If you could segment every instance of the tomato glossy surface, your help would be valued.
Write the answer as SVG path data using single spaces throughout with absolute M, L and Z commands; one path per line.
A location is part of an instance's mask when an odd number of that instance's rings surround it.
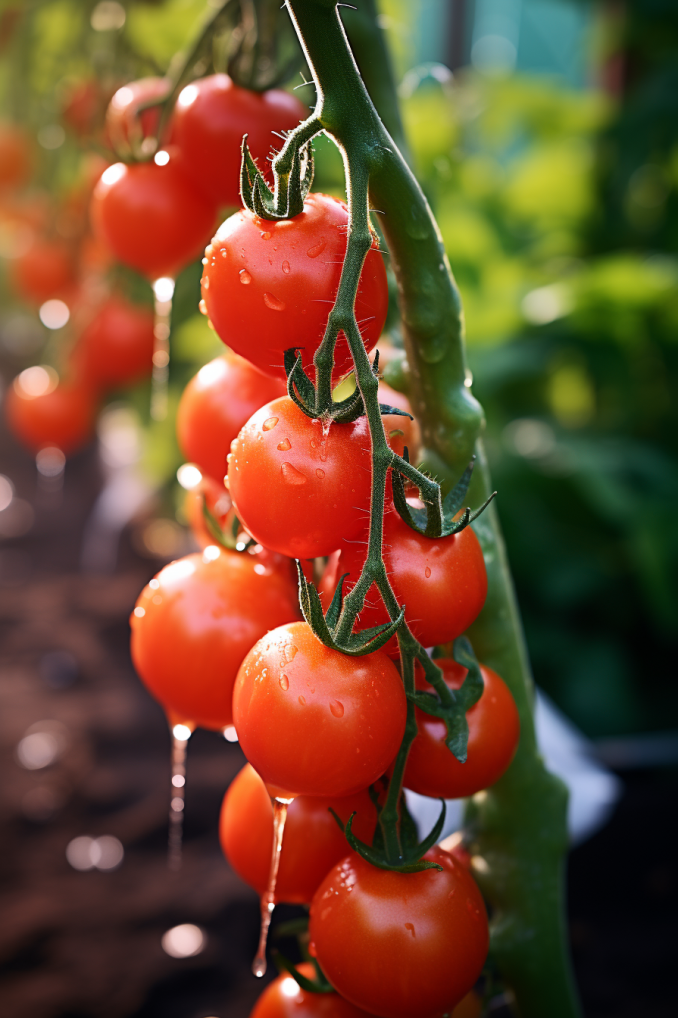
M 315 993 L 302 990 L 291 975 L 283 974 L 269 984 L 258 999 L 249 1018 L 365 1018 L 366 1013 L 336 993 Z M 312 964 L 304 962 L 297 966 L 300 973 L 308 978 L 315 978 L 315 970 Z
M 488 925 L 483 900 L 472 876 L 447 853 L 436 847 L 425 857 L 443 866 L 442 871 L 430 870 L 405 875 L 376 868 L 352 852 L 328 874 L 313 898 L 310 914 L 310 936 L 319 965 L 337 991 L 355 1004 L 382 1018 L 431 1018 L 452 1010 L 470 991 L 483 968 L 488 948 Z
M 156 133 L 160 118 L 160 109 L 157 105 L 138 112 L 141 105 L 150 100 L 162 99 L 167 95 L 171 87 L 171 83 L 168 79 L 159 77 L 147 77 L 128 83 L 117 90 L 112 97 L 106 112 L 105 121 L 105 130 L 108 143 L 116 150 L 123 150 L 133 141 L 140 141 L 144 138 Z
M 313 373 L 313 356 L 322 339 L 338 286 L 346 248 L 348 209 L 343 201 L 317 192 L 308 195 L 302 213 L 290 220 L 271 221 L 260 219 L 247 210 L 241 210 L 223 223 L 207 249 L 202 281 L 202 296 L 210 319 L 223 342 L 264 371 L 284 379 L 284 350 L 293 347 L 302 348 L 303 365 Z M 373 248 L 368 252 L 360 279 L 356 300 L 356 314 L 366 348 L 371 351 L 378 339 L 385 321 L 388 303 L 388 288 L 384 263 L 375 237 Z M 350 372 L 353 362 L 343 333 L 338 339 L 335 351 L 335 378 Z
M 17 187 L 26 182 L 30 174 L 31 166 L 31 154 L 29 141 L 24 131 L 15 125 L 6 122 L 0 124 L 0 189 Z
M 66 454 L 73 453 L 86 444 L 93 436 L 96 405 L 92 392 L 82 385 L 61 383 L 43 394 L 32 396 L 22 389 L 19 375 L 12 387 L 8 389 L 5 401 L 5 415 L 10 428 L 15 437 L 32 453 L 53 445 Z
M 67 245 L 60 241 L 37 240 L 23 255 L 15 260 L 11 269 L 11 281 L 21 297 L 30 302 L 40 304 L 49 299 L 63 297 L 75 283 L 74 266 L 71 250 Z
M 348 797 L 334 798 L 299 796 L 288 806 L 275 897 L 276 902 L 309 903 L 319 885 L 331 868 L 346 855 L 348 842 L 329 810 L 331 806 L 345 824 L 354 812 L 353 830 L 359 838 L 371 844 L 377 821 L 376 811 L 368 792 L 364 790 Z M 222 848 L 231 865 L 242 878 L 261 895 L 267 888 L 273 843 L 273 813 L 270 797 L 262 780 L 248 763 L 233 780 L 223 800 L 220 818 L 220 839 Z
M 91 217 L 94 230 L 122 263 L 139 271 L 150 280 L 165 276 L 173 276 L 197 256 L 214 226 L 215 207 L 198 194 L 179 168 L 173 151 L 167 163 L 159 166 L 155 161 L 126 165 L 118 162 L 106 169 L 94 189 L 91 206 Z
M 178 409 L 176 425 L 179 445 L 186 460 L 197 464 L 203 473 L 222 483 L 227 469 L 226 459 L 232 442 L 249 419 L 261 406 L 286 393 L 284 382 L 265 375 L 243 358 L 229 351 L 202 367 L 185 388 Z
M 95 386 L 106 388 L 131 384 L 151 375 L 154 342 L 153 323 L 153 313 L 150 309 L 133 304 L 121 297 L 115 296 L 108 299 L 96 313 L 82 333 L 73 355 L 74 363 L 82 375 Z
M 369 429 L 364 417 L 351 424 L 332 423 L 325 434 L 321 422 L 307 417 L 286 395 L 264 406 L 253 415 L 233 442 L 228 460 L 228 487 L 239 517 L 248 531 L 262 544 L 291 557 L 308 558 L 330 554 L 344 539 L 349 540 L 361 534 L 367 523 L 370 503 L 371 469 Z
M 445 746 L 446 727 L 443 721 L 417 709 L 418 734 L 411 747 L 405 773 L 404 786 L 423 795 L 434 797 L 455 798 L 470 796 L 494 784 L 509 766 L 518 744 L 520 729 L 519 716 L 515 702 L 506 684 L 493 670 L 480 665 L 485 687 L 480 699 L 466 714 L 469 730 L 467 761 L 462 765 Z M 451 659 L 441 659 L 436 662 L 442 669 L 446 683 L 452 689 L 459 689 L 468 671 Z M 432 692 L 418 665 L 417 670 L 417 688 Z
M 297 97 L 279 89 L 257 92 L 237 86 L 227 74 L 219 73 L 191 82 L 178 96 L 172 119 L 172 142 L 180 147 L 185 156 L 186 170 L 197 187 L 215 204 L 240 206 L 240 182 L 241 146 L 243 135 L 248 134 L 248 147 L 264 173 L 270 169 L 269 154 L 283 146 L 280 132 L 290 131 L 308 116 L 309 110 Z
M 451 641 L 465 631 L 477 617 L 484 604 L 487 592 L 487 577 L 481 546 L 470 526 L 458 534 L 436 539 L 427 538 L 414 531 L 392 510 L 385 515 L 383 557 L 393 590 L 400 604 L 406 607 L 405 617 L 415 637 L 426 647 Z M 355 542 L 342 545 L 340 554 L 330 561 L 321 585 L 324 600 L 328 605 L 339 577 L 348 572 L 344 587 L 346 593 L 356 584 L 366 555 L 366 543 Z M 359 620 L 361 629 L 388 621 L 388 615 L 375 586 L 370 589 Z M 388 645 L 389 653 L 397 653 L 397 642 L 394 636 Z
M 343 796 L 365 788 L 382 774 L 397 752 L 405 729 L 406 703 L 401 678 L 393 663 L 380 651 L 361 657 L 351 657 L 323 646 L 304 621 L 281 627 L 262 638 L 244 660 L 237 677 L 233 698 L 233 719 L 244 754 L 266 783 L 300 795 Z
M 141 679 L 163 706 L 177 716 L 206 728 L 219 729 L 231 723 L 231 701 L 234 681 L 241 662 L 247 652 L 266 631 L 298 616 L 295 587 L 288 573 L 278 571 L 250 554 L 225 551 L 210 545 L 204 552 L 187 556 L 166 566 L 142 591 L 130 621 L 132 631 L 131 650 L 134 664 Z

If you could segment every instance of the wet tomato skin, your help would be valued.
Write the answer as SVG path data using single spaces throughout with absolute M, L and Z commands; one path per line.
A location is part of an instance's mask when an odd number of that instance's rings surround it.
M 222 484 L 227 468 L 226 459 L 231 443 L 248 420 L 262 405 L 277 397 L 285 395 L 286 389 L 284 382 L 265 375 L 243 358 L 229 351 L 202 367 L 185 388 L 178 409 L 176 425 L 179 445 L 187 461 L 196 463 L 203 472 Z
M 284 379 L 283 352 L 290 347 L 302 348 L 302 363 L 313 374 L 313 355 L 320 344 L 337 291 L 347 242 L 348 208 L 340 199 L 314 192 L 307 197 L 303 212 L 289 220 L 272 221 L 260 219 L 244 208 L 224 222 L 207 248 L 202 280 L 202 295 L 209 317 L 222 341 L 263 371 Z M 388 288 L 384 264 L 376 237 L 362 269 L 356 300 L 356 315 L 367 351 L 375 346 L 385 321 L 388 304 Z M 353 361 L 343 333 L 336 344 L 334 374 L 337 379 L 351 371 Z
M 331 870 L 316 892 L 310 909 L 310 932 L 312 948 L 325 975 L 338 992 L 359 1007 L 383 1018 L 433 1018 L 450 1011 L 468 994 L 480 974 L 486 958 L 489 940 L 487 918 L 482 897 L 471 875 L 448 854 L 437 846 L 425 856 L 443 868 L 407 874 L 381 870 L 352 852 Z
M 368 1014 L 336 993 L 318 993 L 308 992 L 300 988 L 291 975 L 283 974 L 267 986 L 257 1001 L 249 1018 L 368 1018 Z M 304 962 L 297 966 L 300 973 L 308 978 L 315 978 L 315 969 L 311 963 Z
M 344 539 L 349 540 L 362 533 L 368 519 L 371 481 L 370 438 L 365 416 L 350 424 L 332 423 L 326 433 L 320 420 L 311 420 L 285 395 L 264 406 L 253 415 L 233 442 L 228 460 L 228 487 L 239 517 L 248 531 L 263 545 L 292 557 L 307 558 L 330 554 Z
M 179 94 L 172 118 L 172 142 L 181 148 L 187 173 L 196 187 L 211 201 L 220 205 L 241 206 L 240 183 L 241 147 L 243 135 L 247 135 L 249 150 L 263 172 L 270 169 L 269 157 L 272 151 L 281 147 L 282 141 L 279 132 L 292 130 L 308 115 L 308 108 L 295 96 L 279 88 L 256 92 L 237 86 L 227 74 L 219 73 L 191 82 Z
M 341 797 L 362 790 L 379 778 L 394 757 L 403 737 L 406 715 L 406 702 L 400 675 L 390 659 L 380 651 L 360 657 L 350 657 L 322 645 L 305 622 L 295 622 L 270 632 L 253 647 L 239 670 L 233 694 L 233 720 L 244 754 L 266 783 L 293 794 Z
M 296 589 L 288 570 L 279 571 L 250 554 L 226 551 L 211 545 L 202 553 L 191 554 L 166 566 L 142 591 L 130 620 L 132 658 L 138 674 L 149 690 L 170 713 L 209 729 L 220 729 L 232 722 L 231 705 L 233 686 L 240 663 L 248 651 L 266 631 L 298 616 Z
M 446 729 L 444 722 L 417 709 L 418 733 L 411 747 L 405 771 L 404 786 L 428 797 L 457 798 L 470 796 L 494 784 L 508 768 L 517 748 L 520 731 L 519 715 L 515 702 L 506 684 L 493 670 L 480 665 L 485 687 L 481 698 L 466 714 L 469 732 L 467 761 L 463 764 L 458 761 L 445 745 Z M 451 659 L 440 659 L 435 661 L 442 670 L 447 685 L 453 689 L 459 689 L 468 671 Z M 417 664 L 416 675 L 417 688 L 432 692 L 431 688 L 425 680 L 421 668 Z
M 288 806 L 275 900 L 302 904 L 310 902 L 318 886 L 332 867 L 346 855 L 347 840 L 329 810 L 331 806 L 345 824 L 355 811 L 352 830 L 364 841 L 371 843 L 377 821 L 376 810 L 367 791 L 341 798 L 299 796 Z M 220 839 L 223 851 L 235 871 L 260 894 L 266 891 L 273 843 L 273 814 L 270 797 L 263 782 L 251 765 L 247 764 L 233 780 L 223 800 L 220 818 Z

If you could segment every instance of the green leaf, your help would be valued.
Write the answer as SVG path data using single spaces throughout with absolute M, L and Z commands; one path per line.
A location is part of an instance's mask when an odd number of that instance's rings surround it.
M 297 352 L 299 348 L 290 348 L 284 351 L 284 365 L 287 377 L 287 390 L 290 397 L 301 410 L 308 416 L 314 419 L 317 417 L 316 410 L 317 398 L 316 389 L 303 368 L 301 353 Z

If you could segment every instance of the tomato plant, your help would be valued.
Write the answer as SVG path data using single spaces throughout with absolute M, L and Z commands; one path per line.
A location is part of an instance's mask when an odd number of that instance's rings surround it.
M 255 645 L 242 663 L 233 692 L 233 720 L 244 754 L 268 785 L 299 795 L 344 796 L 365 788 L 382 774 L 395 754 L 403 735 L 406 709 L 404 692 L 396 667 L 380 650 L 355 659 L 322 645 L 305 622 L 287 624 L 267 634 Z
M 76 369 L 87 382 L 98 388 L 105 389 L 128 385 L 147 377 L 151 373 L 154 341 L 152 311 L 131 303 L 120 296 L 112 296 L 102 304 L 81 334 L 73 354 L 73 362 Z
M 312 369 L 313 357 L 323 337 L 340 278 L 347 243 L 348 209 L 342 200 L 314 192 L 306 197 L 303 212 L 293 218 L 274 221 L 263 219 L 244 209 L 223 222 L 207 249 L 201 289 L 205 308 L 219 336 L 228 346 L 266 372 L 284 379 L 283 351 L 294 346 L 301 350 L 304 367 Z M 385 323 L 388 301 L 388 288 L 384 264 L 375 236 L 361 273 L 356 298 L 356 312 L 366 350 L 373 349 Z M 339 379 L 351 370 L 352 360 L 346 339 L 341 335 L 335 351 L 334 376 Z
M 240 180 L 241 144 L 243 135 L 247 134 L 249 148 L 263 170 L 268 163 L 271 149 L 280 145 L 280 134 L 293 128 L 308 114 L 308 109 L 293 95 L 277 88 L 259 92 L 240 87 L 226 74 L 219 73 L 191 82 L 179 94 L 172 119 L 171 140 L 182 150 L 186 170 L 195 184 L 211 202 L 220 205 L 240 205 Z
M 142 591 L 130 620 L 132 632 L 131 653 L 137 672 L 152 694 L 174 715 L 210 729 L 219 729 L 231 723 L 231 702 L 233 686 L 241 661 L 252 646 L 267 631 L 297 617 L 296 592 L 289 571 L 277 569 L 254 555 L 223 550 L 211 545 L 201 553 L 191 554 L 166 566 Z
M 96 407 L 95 398 L 91 390 L 81 384 L 56 379 L 50 384 L 37 391 L 23 382 L 21 373 L 7 392 L 5 402 L 5 414 L 10 429 L 17 439 L 33 453 L 53 445 L 66 454 L 75 452 L 89 441 L 93 434 L 94 418 Z
M 347 847 L 344 834 L 329 811 L 331 807 L 345 824 L 355 811 L 354 829 L 359 837 L 371 842 L 377 822 L 376 810 L 367 790 L 342 798 L 327 798 L 311 796 L 299 796 L 289 805 L 275 893 L 275 900 L 296 903 L 309 903 L 322 880 L 333 866 L 345 856 Z M 223 800 L 220 818 L 220 837 L 222 848 L 232 867 L 249 884 L 261 894 L 267 889 L 273 841 L 273 810 L 265 784 L 251 765 L 247 764 L 232 782 Z
M 40 304 L 49 299 L 66 295 L 75 283 L 74 263 L 71 248 L 62 241 L 37 239 L 26 252 L 14 261 L 11 270 L 12 283 L 22 298 L 29 302 Z
M 184 390 L 178 410 L 176 426 L 179 445 L 186 460 L 198 464 L 203 473 L 222 483 L 227 469 L 226 459 L 232 442 L 251 416 L 265 403 L 285 393 L 284 383 L 265 375 L 243 358 L 229 351 L 202 367 Z
M 468 757 L 465 763 L 460 763 L 445 744 L 447 733 L 444 721 L 417 709 L 418 734 L 412 745 L 405 770 L 404 786 L 423 795 L 446 798 L 468 797 L 494 784 L 507 769 L 516 751 L 520 732 L 520 722 L 515 702 L 507 686 L 495 672 L 481 665 L 484 688 L 480 699 L 466 714 L 469 729 L 468 742 Z M 468 671 L 452 659 L 439 659 L 436 663 L 441 669 L 446 683 L 450 689 L 459 689 Z M 419 667 L 417 674 L 417 688 L 432 692 Z
M 160 108 L 156 106 L 140 109 L 144 103 L 154 100 L 163 100 L 168 94 L 171 86 L 168 79 L 160 77 L 146 77 L 126 84 L 115 92 L 107 108 L 105 120 L 105 129 L 107 142 L 115 151 L 124 150 L 134 142 L 156 134 L 160 120 Z
M 249 1018 L 365 1018 L 368 1014 L 336 993 L 314 993 L 302 989 L 291 975 L 282 974 L 267 987 L 258 999 Z M 301 975 L 311 979 L 315 974 L 313 964 L 305 962 L 297 967 Z
M 327 978 L 340 994 L 356 1005 L 384 1018 L 431 1018 L 452 1010 L 473 987 L 485 962 L 489 941 L 487 917 L 482 897 L 471 875 L 448 854 L 436 846 L 425 858 L 441 867 L 413 873 L 390 872 L 371 865 L 353 852 L 333 868 L 315 893 L 310 912 L 311 948 Z
M 162 150 L 152 162 L 131 164 L 115 163 L 104 171 L 93 192 L 91 208 L 91 217 L 94 230 L 122 263 L 136 269 L 150 280 L 174 275 L 197 255 L 213 227 L 215 216 L 215 206 L 198 194 L 177 165 L 176 153 Z

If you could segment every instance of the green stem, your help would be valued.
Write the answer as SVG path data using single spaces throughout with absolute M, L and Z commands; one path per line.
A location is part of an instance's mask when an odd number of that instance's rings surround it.
M 458 478 L 476 450 L 480 462 L 473 490 L 483 500 L 491 489 L 479 436 L 483 422 L 482 409 L 470 392 L 470 379 L 465 360 L 461 303 L 437 226 L 418 184 L 378 117 L 352 58 L 334 0 L 286 0 L 316 82 L 318 101 L 316 117 L 341 148 L 347 170 L 352 224 L 357 213 L 353 205 L 356 166 L 367 167 L 370 200 L 378 209 L 399 288 L 405 344 L 410 368 L 410 396 L 422 429 L 427 464 L 446 482 Z M 522 1018 L 574 1018 L 579 1012 L 568 959 L 563 918 L 563 859 L 566 848 L 566 792 L 561 782 L 546 771 L 537 750 L 532 711 L 532 685 L 517 608 L 494 505 L 474 525 L 484 549 L 488 570 L 489 592 L 486 605 L 471 632 L 480 657 L 503 676 L 516 700 L 522 723 L 520 746 L 508 772 L 492 789 L 475 796 L 469 811 L 475 843 L 477 877 L 493 907 L 492 953 L 516 997 L 517 1009 Z M 358 384 L 365 399 L 375 456 L 372 517 L 381 493 L 383 468 L 379 458 L 384 426 L 373 421 L 371 386 L 365 371 L 366 354 L 350 328 L 346 334 L 354 354 Z M 375 560 L 361 579 L 365 592 L 375 579 L 393 619 L 390 586 Z M 371 520 L 368 561 L 381 543 L 382 520 Z M 403 747 L 396 766 L 402 771 L 407 750 Z M 361 189 L 359 215 L 363 216 L 363 194 Z

